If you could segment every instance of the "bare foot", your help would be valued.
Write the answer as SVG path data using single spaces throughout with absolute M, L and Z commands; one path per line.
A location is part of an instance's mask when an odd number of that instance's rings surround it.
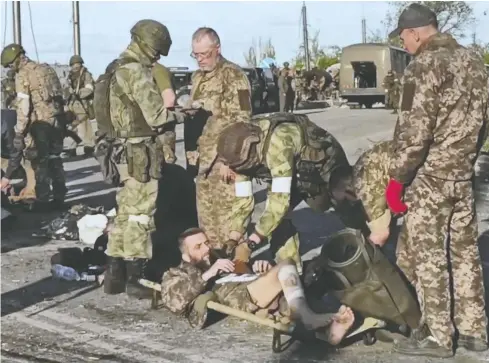
M 350 328 L 354 322 L 354 314 L 352 310 L 348 307 L 342 305 L 338 311 L 333 318 L 333 321 L 329 327 L 329 333 L 328 342 L 333 345 L 339 344 Z

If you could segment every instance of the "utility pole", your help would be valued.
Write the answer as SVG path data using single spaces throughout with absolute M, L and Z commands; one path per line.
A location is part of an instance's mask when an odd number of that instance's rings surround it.
M 13 25 L 13 29 L 14 43 L 21 45 L 22 45 L 21 32 L 21 9 L 20 5 L 21 5 L 20 1 L 12 1 L 12 7 Z
M 310 59 L 308 43 L 308 38 L 307 21 L 307 17 L 305 1 L 303 2 L 302 13 L 303 33 L 303 40 L 304 52 L 305 60 L 304 58 L 305 63 L 305 67 L 308 72 L 310 69 Z
M 366 33 L 366 19 L 364 18 L 362 18 L 362 43 L 366 43 L 367 42 L 366 38 L 367 40 Z
M 74 54 L 77 55 L 81 55 L 80 31 L 80 27 L 79 6 L 79 1 L 73 1 L 72 5 L 73 7 L 73 32 L 74 50 Z

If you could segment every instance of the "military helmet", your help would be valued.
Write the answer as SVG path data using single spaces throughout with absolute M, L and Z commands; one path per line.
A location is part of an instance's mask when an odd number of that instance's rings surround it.
M 162 55 L 167 56 L 172 42 L 170 34 L 166 26 L 154 20 L 148 19 L 138 21 L 130 30 L 131 35 L 136 36 L 142 41 Z
M 226 127 L 221 133 L 218 139 L 217 148 L 217 153 L 222 161 L 231 168 L 235 169 L 243 166 L 247 162 L 250 157 L 252 146 L 260 142 L 261 129 L 257 126 L 249 123 L 239 122 Z
M 69 65 L 72 66 L 77 63 L 83 64 L 84 63 L 83 58 L 79 55 L 74 55 L 70 58 L 69 63 Z
M 16 60 L 19 55 L 24 54 L 25 54 L 25 50 L 22 46 L 18 44 L 13 43 L 9 45 L 8 45 L 2 50 L 1 57 L 1 64 L 4 68 L 8 66 Z
M 285 67 L 289 67 L 289 62 L 284 62 L 283 65 Z

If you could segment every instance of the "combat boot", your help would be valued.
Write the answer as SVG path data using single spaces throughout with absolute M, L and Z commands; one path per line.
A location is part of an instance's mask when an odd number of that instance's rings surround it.
M 458 340 L 458 347 L 464 348 L 467 350 L 476 352 L 480 352 L 488 350 L 488 346 L 486 342 L 484 340 L 465 335 L 460 334 Z
M 136 258 L 132 260 L 125 260 L 126 271 L 127 273 L 126 292 L 128 296 L 140 299 L 151 299 L 153 295 L 153 290 L 140 284 L 138 281 L 140 279 L 146 279 L 145 270 L 148 260 L 144 259 L 138 259 Z
M 448 358 L 454 355 L 453 349 L 446 348 L 441 346 L 432 335 L 427 325 L 424 325 L 419 328 L 412 330 L 409 338 L 395 341 L 394 344 L 394 351 L 402 354 L 416 356 L 426 356 L 438 358 Z
M 107 266 L 107 270 L 105 271 L 104 282 L 104 292 L 111 295 L 118 294 L 125 292 L 126 288 L 126 267 L 124 259 L 119 257 L 113 257 L 107 256 L 108 261 Z

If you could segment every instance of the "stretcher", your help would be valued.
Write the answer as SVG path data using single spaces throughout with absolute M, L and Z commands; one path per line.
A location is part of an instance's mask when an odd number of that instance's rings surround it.
M 303 336 L 304 331 L 297 326 L 293 322 L 286 324 L 267 318 L 258 316 L 254 314 L 235 309 L 212 300 L 213 294 L 206 293 L 199 296 L 200 302 L 205 304 L 206 308 L 214 311 L 258 324 L 273 329 L 272 351 L 278 353 L 283 351 L 282 336 L 288 336 L 299 339 Z M 366 317 L 360 326 L 347 335 L 344 339 L 355 337 L 361 335 L 364 345 L 373 345 L 376 341 L 374 330 L 385 328 L 387 325 L 385 321 L 370 317 Z M 158 302 L 161 291 L 161 285 L 145 279 L 140 279 L 139 283 L 144 286 L 153 289 L 153 295 L 151 305 L 152 309 L 158 309 Z M 327 342 L 328 340 L 326 334 L 318 331 L 312 333 L 315 339 L 321 340 Z

